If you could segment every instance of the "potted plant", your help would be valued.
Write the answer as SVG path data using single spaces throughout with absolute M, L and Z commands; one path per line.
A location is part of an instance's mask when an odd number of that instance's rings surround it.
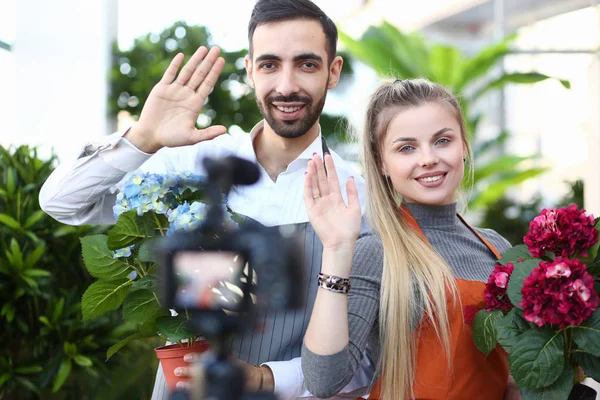
M 158 293 L 159 279 L 153 247 L 153 241 L 162 236 L 167 236 L 179 231 L 190 231 L 200 226 L 208 206 L 204 201 L 203 177 L 187 172 L 164 175 L 145 173 L 133 174 L 125 183 L 118 195 L 113 210 L 117 222 L 106 234 L 87 236 L 81 239 L 84 263 L 87 270 L 97 280 L 87 288 L 82 298 L 82 312 L 84 320 L 102 315 L 112 310 L 122 308 L 124 322 L 136 326 L 135 333 L 123 339 L 108 349 L 107 358 L 111 357 L 120 349 L 132 341 L 158 336 L 171 344 L 156 349 L 156 353 L 162 364 L 169 388 L 173 389 L 178 379 L 171 374 L 177 366 L 184 365 L 183 356 L 188 353 L 205 351 L 209 346 L 207 341 L 199 337 L 192 331 L 186 310 L 169 310 L 162 306 Z M 227 224 L 235 224 L 236 215 L 225 205 Z
M 577 386 L 587 377 L 600 381 L 600 312 L 599 308 L 600 266 L 598 232 L 600 221 L 573 205 L 557 209 L 545 209 L 530 222 L 529 232 L 524 236 L 524 243 L 506 251 L 490 276 L 485 291 L 486 309 L 478 311 L 473 321 L 473 336 L 476 346 L 486 355 L 499 344 L 507 352 L 510 371 L 520 389 L 523 399 L 574 398 Z

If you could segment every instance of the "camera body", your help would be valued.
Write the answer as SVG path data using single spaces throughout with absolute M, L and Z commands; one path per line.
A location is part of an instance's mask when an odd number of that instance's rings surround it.
M 275 399 L 273 393 L 243 394 L 243 372 L 240 367 L 229 360 L 227 341 L 235 334 L 253 328 L 253 318 L 257 311 L 299 308 L 305 303 L 304 282 L 301 247 L 294 229 L 290 226 L 268 227 L 250 219 L 235 227 L 225 216 L 225 207 L 222 201 L 228 194 L 233 185 L 251 185 L 259 179 L 259 169 L 255 163 L 234 157 L 218 159 L 204 158 L 203 163 L 207 173 L 205 192 L 208 197 L 208 208 L 205 218 L 196 230 L 189 232 L 179 232 L 158 241 L 155 250 L 163 278 L 161 295 L 163 306 L 188 315 L 192 328 L 196 334 L 204 336 L 212 343 L 215 359 L 202 367 L 205 371 L 202 386 L 207 397 L 215 400 L 260 399 Z

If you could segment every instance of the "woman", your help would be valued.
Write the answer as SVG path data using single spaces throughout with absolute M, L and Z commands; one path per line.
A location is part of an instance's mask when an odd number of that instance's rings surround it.
M 307 387 L 318 397 L 331 397 L 350 379 L 365 348 L 379 365 L 381 381 L 371 398 L 394 399 L 485 399 L 520 398 L 514 384 L 508 385 L 508 369 L 504 353 L 498 347 L 487 358 L 475 348 L 464 312 L 484 307 L 483 289 L 500 253 L 510 247 L 509 243 L 494 231 L 471 228 L 456 212 L 457 194 L 465 173 L 466 161 L 471 153 L 460 108 L 456 98 L 441 86 L 423 79 L 387 81 L 375 91 L 368 107 L 363 139 L 363 153 L 369 199 L 367 209 L 373 232 L 358 238 L 360 215 L 354 182 L 350 179 L 347 184 L 348 206 L 342 199 L 333 162 L 325 155 L 325 169 L 317 155 L 309 165 L 305 180 L 305 200 L 310 221 L 324 245 L 320 287 L 304 342 L 302 365 Z

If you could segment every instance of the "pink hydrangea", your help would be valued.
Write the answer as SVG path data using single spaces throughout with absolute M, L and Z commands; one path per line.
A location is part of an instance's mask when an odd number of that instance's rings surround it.
M 579 325 L 597 309 L 599 300 L 598 295 L 594 289 L 594 278 L 587 271 L 585 266 L 577 259 L 572 259 L 558 257 L 551 262 L 540 262 L 539 266 L 533 269 L 529 277 L 524 280 L 522 291 L 522 301 L 519 305 L 523 307 L 525 319 L 541 327 L 546 323 L 557 325 L 560 329 L 570 325 Z
M 499 264 L 496 265 L 493 271 L 490 275 L 484 291 L 484 297 L 487 305 L 486 309 L 487 311 L 498 310 L 506 310 L 511 309 L 513 305 L 508 297 L 506 293 L 510 277 L 514 269 L 514 264 L 509 262 L 506 266 Z
M 543 256 L 548 251 L 555 253 L 557 256 L 568 257 L 574 254 L 578 249 L 583 257 L 587 256 L 586 250 L 598 242 L 598 232 L 594 227 L 594 217 L 586 214 L 585 210 L 579 210 L 575 204 L 570 206 L 557 209 L 543 209 L 540 215 L 535 218 L 530 222 L 529 231 L 524 238 L 524 242 L 527 246 L 532 256 L 537 257 Z

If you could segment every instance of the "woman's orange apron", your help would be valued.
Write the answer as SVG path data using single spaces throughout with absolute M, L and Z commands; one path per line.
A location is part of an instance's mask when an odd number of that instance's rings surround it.
M 498 345 L 487 357 L 475 347 L 472 337 L 472 328 L 470 323 L 465 322 L 465 310 L 469 313 L 485 307 L 484 293 L 485 283 L 461 279 L 457 279 L 457 287 L 461 301 L 449 309 L 450 336 L 450 369 L 441 343 L 432 327 L 424 321 L 420 325 L 415 381 L 413 389 L 416 400 L 487 400 L 502 399 L 507 386 L 508 374 L 508 366 L 505 353 Z M 408 209 L 404 206 L 401 211 L 408 222 L 422 238 L 428 242 L 418 224 Z M 483 242 L 499 260 L 500 255 L 494 246 L 469 225 L 459 216 L 462 222 Z M 377 380 L 369 398 L 376 400 L 380 398 L 380 380 Z

